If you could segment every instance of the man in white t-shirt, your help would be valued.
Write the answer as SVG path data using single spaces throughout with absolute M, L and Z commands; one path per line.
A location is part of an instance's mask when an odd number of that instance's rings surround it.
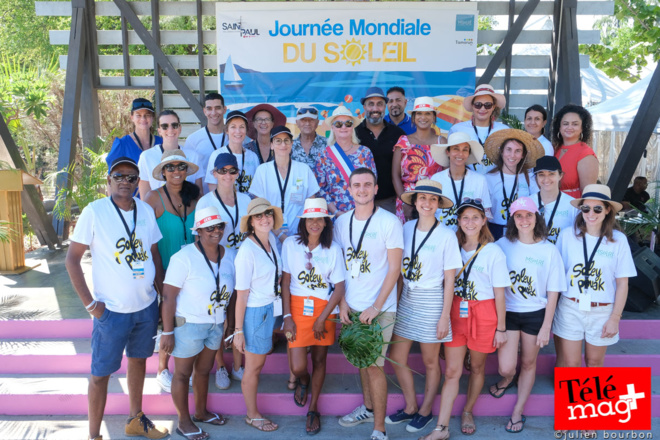
M 383 329 L 383 339 L 386 344 L 391 339 L 397 300 L 396 283 L 399 276 L 403 249 L 403 228 L 396 216 L 382 208 L 376 208 L 375 197 L 378 188 L 375 174 L 369 168 L 358 168 L 351 175 L 349 181 L 349 190 L 357 208 L 339 217 L 335 222 L 334 237 L 343 249 L 347 269 L 346 280 L 346 293 L 340 304 L 340 316 L 343 323 L 350 324 L 349 312 L 358 312 L 360 321 L 369 324 L 376 318 Z M 373 421 L 374 428 L 371 438 L 378 440 L 388 440 L 385 430 L 385 421 L 387 397 L 387 380 L 382 368 L 388 345 L 384 345 L 382 352 L 375 364 L 360 371 L 364 402 L 353 411 L 339 420 L 340 425 L 347 427 Z
M 93 202 L 83 209 L 72 236 L 66 259 L 66 267 L 75 290 L 93 319 L 91 376 L 88 390 L 89 410 L 89 439 L 100 439 L 100 430 L 106 402 L 109 377 L 120 368 L 124 349 L 128 359 L 127 378 L 130 406 L 130 416 L 124 430 L 127 436 L 142 436 L 152 439 L 160 439 L 168 435 L 168 429 L 156 427 L 142 412 L 142 391 L 145 375 L 146 361 L 153 353 L 159 314 L 154 284 L 161 290 L 164 276 L 157 243 L 162 237 L 157 225 L 153 209 L 143 201 L 132 197 L 138 185 L 138 166 L 132 158 L 120 157 L 113 161 L 107 178 L 110 196 Z M 81 264 L 82 256 L 89 247 L 92 257 L 93 294 L 86 283 Z

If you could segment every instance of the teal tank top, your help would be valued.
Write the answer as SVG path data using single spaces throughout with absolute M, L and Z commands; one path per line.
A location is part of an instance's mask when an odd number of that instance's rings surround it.
M 194 226 L 194 211 L 188 212 L 185 220 L 186 240 L 184 237 L 184 227 L 182 223 L 181 218 L 176 215 L 164 210 L 164 212 L 160 217 L 156 219 L 157 224 L 163 237 L 158 243 L 158 247 L 161 257 L 164 270 L 167 270 L 171 257 L 180 250 L 183 245 L 193 243 L 194 239 L 191 228 Z M 161 202 L 165 206 L 160 192 L 158 192 Z

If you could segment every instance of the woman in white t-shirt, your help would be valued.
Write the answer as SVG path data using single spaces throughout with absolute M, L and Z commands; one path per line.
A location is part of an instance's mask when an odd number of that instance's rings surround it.
M 456 233 L 461 255 L 463 267 L 457 272 L 450 316 L 452 335 L 452 341 L 444 343 L 446 367 L 437 426 L 424 440 L 437 440 L 449 438 L 449 421 L 459 389 L 459 381 L 462 375 L 465 356 L 469 351 L 470 359 L 470 375 L 468 383 L 467 397 L 461 418 L 461 432 L 466 435 L 473 435 L 476 429 L 472 411 L 482 389 L 485 378 L 485 365 L 487 356 L 506 342 L 506 332 L 505 319 L 506 312 L 504 288 L 510 284 L 505 256 L 499 247 L 493 243 L 493 239 L 488 227 L 484 208 L 480 201 L 471 199 L 462 202 L 457 211 L 460 228 Z
M 513 129 L 506 129 L 493 134 L 485 142 L 485 153 L 496 166 L 485 175 L 490 193 L 493 217 L 488 223 L 492 236 L 497 240 L 503 236 L 509 216 L 509 207 L 518 197 L 527 196 L 537 191 L 536 184 L 530 177 L 530 171 L 534 166 L 538 158 L 544 155 L 543 146 L 529 134 L 521 130 Z
M 276 126 L 271 131 L 271 147 L 273 151 L 273 161 L 264 163 L 257 168 L 250 191 L 255 197 L 263 197 L 275 206 L 279 206 L 283 213 L 284 223 L 281 229 L 275 232 L 281 244 L 291 234 L 298 230 L 299 217 L 302 213 L 304 200 L 317 194 L 319 190 L 318 183 L 308 164 L 292 160 L 291 155 L 293 136 L 290 130 L 285 126 Z
M 480 143 L 474 140 L 466 132 L 456 132 L 449 135 L 448 143 L 440 145 L 431 145 L 431 153 L 435 162 L 447 169 L 433 175 L 431 179 L 441 183 L 443 190 L 443 195 L 451 200 L 453 204 L 445 208 L 440 208 L 435 216 L 448 227 L 455 231 L 458 230 L 456 214 L 456 209 L 464 198 L 481 199 L 486 210 L 487 217 L 492 216 L 490 212 L 491 202 L 486 180 L 484 176 L 467 165 L 476 164 L 483 155 L 483 148 Z
M 623 207 L 620 203 L 612 201 L 609 186 L 597 184 L 586 185 L 581 199 L 572 200 L 572 205 L 580 209 L 573 228 L 563 230 L 558 237 L 557 246 L 562 256 L 566 273 L 567 290 L 562 293 L 555 315 L 552 331 L 561 341 L 560 367 L 580 367 L 582 359 L 582 345 L 585 341 L 585 362 L 588 367 L 602 367 L 607 347 L 619 341 L 619 324 L 628 294 L 628 277 L 634 277 L 637 273 L 626 236 L 619 231 L 615 216 Z
M 209 192 L 213 192 L 218 185 L 217 177 L 214 172 L 215 168 L 215 161 L 219 154 L 230 153 L 235 156 L 239 173 L 235 182 L 236 188 L 239 193 L 248 194 L 256 170 L 259 164 L 259 160 L 257 156 L 254 152 L 243 147 L 243 143 L 246 137 L 248 120 L 244 113 L 237 111 L 232 111 L 227 114 L 225 127 L 228 137 L 228 144 L 219 148 L 212 153 L 209 158 L 204 182 L 208 184 Z
M 304 209 L 298 227 L 298 234 L 287 239 L 284 243 L 282 253 L 283 264 L 282 293 L 284 316 L 284 331 L 288 341 L 289 356 L 291 369 L 295 376 L 294 403 L 303 408 L 307 402 L 307 390 L 311 382 L 311 397 L 307 416 L 306 429 L 307 435 L 314 435 L 321 430 L 320 416 L 317 403 L 324 382 L 328 347 L 334 343 L 336 323 L 331 320 L 336 318 L 336 309 L 345 292 L 344 282 L 345 274 L 342 249 L 333 240 L 333 226 L 325 198 L 310 198 L 305 201 Z M 312 377 L 308 373 L 307 350 L 311 350 L 312 366 Z
M 221 415 L 208 411 L 206 407 L 208 389 L 209 373 L 213 365 L 216 352 L 221 347 L 226 307 L 234 290 L 235 274 L 233 259 L 227 255 L 231 252 L 219 244 L 226 223 L 214 207 L 196 210 L 193 230 L 197 231 L 199 239 L 196 243 L 185 246 L 173 256 L 164 280 L 162 313 L 163 331 L 159 348 L 175 358 L 175 369 L 172 381 L 172 398 L 178 414 L 177 433 L 183 436 L 209 436 L 192 422 L 223 425 L 227 422 Z M 195 414 L 191 420 L 188 406 L 189 382 L 194 367 L 193 390 L 195 397 Z
M 414 206 L 419 215 L 418 219 L 407 222 L 403 227 L 404 243 L 401 273 L 403 280 L 403 289 L 397 308 L 396 321 L 394 327 L 390 357 L 407 405 L 384 420 L 390 425 L 408 421 L 407 432 L 419 432 L 432 420 L 432 407 L 441 379 L 439 356 L 441 343 L 452 340 L 450 319 L 455 273 L 462 265 L 457 239 L 454 232 L 434 217 L 437 209 L 449 207 L 452 203 L 443 193 L 441 183 L 426 179 L 418 181 L 415 188 L 402 194 L 400 199 L 407 205 Z M 418 408 L 412 372 L 408 366 L 409 353 L 414 341 L 419 342 L 426 373 L 425 395 L 422 405 Z
M 523 412 L 535 381 L 537 357 L 540 349 L 548 344 L 551 327 L 559 293 L 566 288 L 563 263 L 557 248 L 546 240 L 546 230 L 544 221 L 532 199 L 528 197 L 520 197 L 510 206 L 510 216 L 505 236 L 496 242 L 506 255 L 511 286 L 505 288 L 507 341 L 498 350 L 499 373 L 504 378 L 491 386 L 489 392 L 494 398 L 501 398 L 507 390 L 517 383 L 518 389 L 518 398 L 506 428 L 507 432 L 516 433 L 524 429 L 526 419 Z M 519 341 L 520 345 L 521 369 L 519 375 L 516 379 Z
M 272 335 L 276 317 L 282 315 L 281 287 L 281 275 L 283 266 L 272 230 L 281 228 L 283 222 L 282 213 L 279 207 L 273 206 L 264 198 L 255 198 L 248 206 L 247 215 L 241 219 L 241 233 L 247 233 L 247 237 L 238 251 L 235 262 L 237 276 L 236 281 L 237 298 L 235 315 L 236 325 L 234 336 L 234 344 L 245 357 L 245 369 L 242 380 L 242 390 L 247 410 L 246 423 L 261 431 L 273 431 L 278 429 L 278 425 L 263 417 L 257 407 L 257 391 L 260 373 L 265 363 L 266 357 L 272 347 Z
M 553 156 L 543 156 L 537 160 L 534 170 L 535 180 L 539 189 L 537 193 L 530 195 L 544 218 L 547 229 L 547 240 L 555 244 L 559 234 L 563 229 L 572 227 L 578 211 L 571 203 L 574 198 L 560 191 L 560 182 L 563 174 L 560 162 Z
M 546 156 L 554 156 L 555 152 L 551 142 L 544 136 L 544 132 L 547 121 L 547 111 L 541 105 L 535 104 L 526 109 L 524 116 L 524 125 L 525 131 L 529 133 L 540 142 L 543 147 Z

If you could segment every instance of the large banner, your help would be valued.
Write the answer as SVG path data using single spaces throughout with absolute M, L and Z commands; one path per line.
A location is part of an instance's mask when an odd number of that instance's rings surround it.
M 438 122 L 439 128 L 448 129 L 455 121 L 465 119 L 460 97 L 473 93 L 475 85 L 477 22 L 478 15 L 475 2 L 375 2 L 307 2 L 231 3 L 217 2 L 217 54 L 219 66 L 219 90 L 232 109 L 247 108 L 263 102 L 274 104 L 289 118 L 295 115 L 296 109 L 306 104 L 314 104 L 324 113 L 343 103 L 360 116 L 360 99 L 368 87 L 377 86 L 386 91 L 390 86 L 402 86 L 406 91 L 410 108 L 415 97 L 430 96 L 435 98 L 440 118 Z

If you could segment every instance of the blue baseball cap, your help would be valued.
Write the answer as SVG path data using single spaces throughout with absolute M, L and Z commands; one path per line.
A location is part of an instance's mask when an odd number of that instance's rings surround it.
M 220 153 L 216 158 L 214 162 L 214 169 L 221 169 L 227 166 L 232 166 L 238 169 L 238 165 L 236 157 L 230 153 Z
M 247 125 L 248 123 L 248 119 L 244 113 L 240 111 L 236 110 L 232 111 L 230 111 L 226 116 L 226 123 L 229 123 L 230 120 L 234 118 L 240 118 L 244 120 Z
M 365 101 L 370 98 L 376 97 L 384 99 L 384 100 L 386 104 L 389 100 L 381 88 L 377 87 L 370 87 L 367 91 L 365 96 L 364 97 L 360 99 L 361 104 L 364 105 Z
M 285 126 L 275 126 L 271 131 L 270 138 L 271 140 L 276 136 L 283 133 L 287 134 L 290 138 L 294 138 L 289 128 Z
M 133 159 L 129 157 L 119 157 L 115 159 L 114 159 L 111 164 L 108 171 L 108 174 L 111 174 L 112 170 L 117 166 L 121 164 L 127 164 L 139 171 L 138 165 L 137 164 L 134 159 Z

